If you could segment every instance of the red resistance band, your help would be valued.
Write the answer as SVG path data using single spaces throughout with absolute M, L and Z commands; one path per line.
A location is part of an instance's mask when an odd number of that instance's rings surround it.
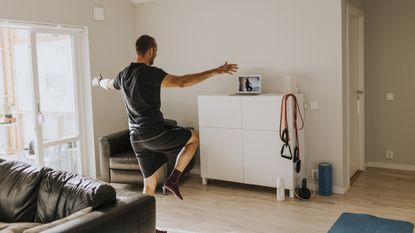
M 301 113 L 296 96 L 292 94 L 288 94 L 283 96 L 281 105 L 280 118 L 280 125 L 279 132 L 281 141 L 284 143 L 281 149 L 281 156 L 287 159 L 292 160 L 296 163 L 296 167 L 297 173 L 300 171 L 301 167 L 300 148 L 298 135 L 298 131 L 303 129 L 304 125 L 304 120 Z M 288 108 L 288 104 L 290 97 L 292 100 L 291 102 L 293 107 L 289 108 L 293 113 L 289 116 L 293 118 L 290 119 L 295 133 L 293 138 L 294 142 L 294 157 L 292 154 L 291 147 L 289 143 L 290 141 L 290 136 L 288 128 L 288 113 L 287 115 Z M 302 124 L 298 129 L 297 120 L 298 115 L 300 116 Z M 287 148 L 290 154 L 286 156 L 285 151 Z

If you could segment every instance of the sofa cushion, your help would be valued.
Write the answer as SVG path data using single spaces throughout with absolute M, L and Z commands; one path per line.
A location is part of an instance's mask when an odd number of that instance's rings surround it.
M 49 171 L 44 174 L 40 186 L 37 201 L 37 211 L 35 217 L 35 222 L 47 223 L 59 219 L 63 218 L 88 207 L 95 209 L 107 203 L 115 202 L 116 198 L 116 193 L 113 187 L 103 182 L 71 173 L 59 171 Z
M 0 233 L 22 233 L 26 230 L 40 225 L 40 223 L 22 223 L 24 222 L 18 223 L 1 223 L 0 221 Z
M 111 169 L 110 171 L 111 183 L 115 183 L 132 184 L 143 184 L 143 177 L 140 171 L 123 170 L 115 169 Z M 163 179 L 159 179 L 159 180 L 164 182 L 164 177 L 163 175 Z
M 39 233 L 55 227 L 64 223 L 71 221 L 87 214 L 91 212 L 92 211 L 92 207 L 88 207 L 84 209 L 76 212 L 64 218 L 56 220 L 52 222 L 44 224 L 39 225 L 24 231 L 23 233 Z
M 14 161 L 2 161 L 0 164 L 0 221 L 7 222 L 33 222 L 36 210 L 36 200 L 39 186 L 41 181 L 42 175 L 46 169 L 41 169 L 22 162 Z
M 131 153 L 126 152 L 126 153 L 121 154 L 116 156 L 117 157 L 110 157 L 109 160 L 109 167 L 112 169 L 131 170 L 135 170 L 138 171 L 140 170 L 139 166 L 138 161 L 133 152 Z

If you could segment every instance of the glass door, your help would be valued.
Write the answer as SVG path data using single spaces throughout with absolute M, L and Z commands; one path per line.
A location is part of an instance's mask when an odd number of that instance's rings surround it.
M 33 99 L 32 77 L 31 42 L 31 30 L 0 27 L 0 156 L 5 158 L 17 160 L 24 160 L 31 163 L 36 163 L 36 156 L 34 151 L 35 133 Z
M 44 32 L 32 32 L 32 48 L 34 73 L 33 77 L 34 83 L 34 100 L 37 129 L 37 145 L 40 164 L 60 170 L 81 173 L 81 143 L 79 118 L 79 106 L 77 98 L 77 80 L 76 76 L 75 43 L 74 36 L 70 34 L 64 34 Z
M 83 116 L 81 106 L 81 94 L 79 90 L 81 85 L 80 76 L 81 58 L 79 54 L 83 34 L 82 30 L 64 30 L 59 27 L 43 29 L 32 25 L 16 26 L 0 23 L 0 157 L 13 160 L 20 160 L 41 166 L 46 166 L 56 169 L 85 174 L 85 145 L 84 138 L 85 130 L 81 130 Z

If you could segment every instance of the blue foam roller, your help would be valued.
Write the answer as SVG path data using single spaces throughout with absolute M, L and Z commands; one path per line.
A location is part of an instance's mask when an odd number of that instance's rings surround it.
M 319 166 L 319 194 L 324 196 L 328 196 L 332 194 L 332 168 L 331 164 L 327 163 L 320 163 Z

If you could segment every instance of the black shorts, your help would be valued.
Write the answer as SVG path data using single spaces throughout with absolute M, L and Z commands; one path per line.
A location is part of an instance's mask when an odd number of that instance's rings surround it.
M 141 138 L 136 134 L 134 130 L 130 130 L 130 138 L 132 147 L 135 152 L 139 162 L 140 168 L 145 178 L 149 177 L 156 171 L 165 163 L 167 162 L 167 154 L 171 154 L 178 155 L 183 148 L 190 139 L 193 132 L 189 129 L 177 126 L 168 126 L 165 131 L 159 135 L 149 139 L 145 139 Z

